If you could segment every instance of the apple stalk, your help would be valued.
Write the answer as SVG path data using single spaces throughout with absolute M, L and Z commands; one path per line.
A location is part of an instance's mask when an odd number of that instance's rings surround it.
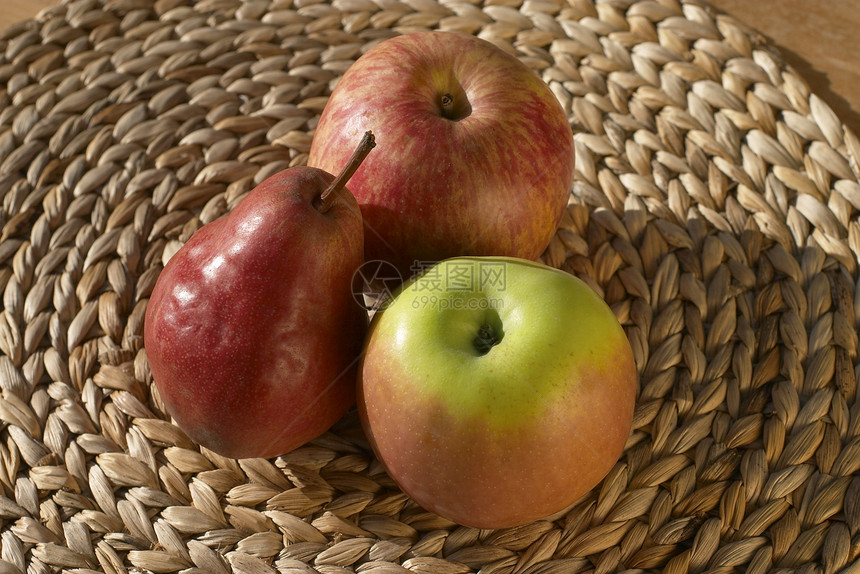
M 456 95 L 449 92 L 442 94 L 439 100 L 439 104 L 440 108 L 439 112 L 442 117 L 451 121 L 457 122 L 466 118 L 472 113 L 471 105 L 465 92 L 464 93 L 461 87 L 459 91 Z
M 481 325 L 473 341 L 473 346 L 479 355 L 484 355 L 490 352 L 492 348 L 501 342 L 503 334 L 500 326 L 496 327 L 491 322 L 487 321 Z
M 338 192 L 343 189 L 348 181 L 357 170 L 369 153 L 375 146 L 375 138 L 372 132 L 368 130 L 364 134 L 360 142 L 342 170 L 325 190 L 320 195 L 315 202 L 315 205 L 321 213 L 326 213 L 333 205 Z

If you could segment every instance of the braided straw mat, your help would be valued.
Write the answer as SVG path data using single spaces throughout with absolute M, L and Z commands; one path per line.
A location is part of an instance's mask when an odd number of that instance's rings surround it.
M 562 574 L 632 570 L 677 572 L 856 571 L 860 546 L 860 413 L 857 397 L 858 255 L 860 251 L 860 142 L 760 36 L 699 2 L 612 0 L 473 0 L 251 0 L 74 0 L 0 34 L 0 287 L 3 311 L 0 317 L 0 572 L 177 572 L 439 574 Z M 229 460 L 197 447 L 168 419 L 151 380 L 141 338 L 146 300 L 165 261 L 195 229 L 227 212 L 257 183 L 277 171 L 305 162 L 316 120 L 336 79 L 368 47 L 394 34 L 436 28 L 468 30 L 518 55 L 547 81 L 569 114 L 576 136 L 577 176 L 568 211 L 543 260 L 583 277 L 609 301 L 631 340 L 642 382 L 633 427 L 624 456 L 600 485 L 563 513 L 522 527 L 490 532 L 460 527 L 422 510 L 399 491 L 371 454 L 353 413 L 325 435 L 293 453 L 270 460 Z

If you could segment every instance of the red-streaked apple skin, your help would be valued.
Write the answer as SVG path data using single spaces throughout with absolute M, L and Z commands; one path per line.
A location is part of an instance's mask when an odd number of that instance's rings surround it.
M 348 192 L 340 193 L 330 210 L 322 214 L 311 203 L 333 179 L 332 175 L 311 168 L 297 167 L 275 174 L 257 186 L 229 215 L 202 226 L 167 263 L 150 295 L 145 320 L 145 347 L 153 378 L 165 407 L 181 428 L 196 442 L 222 455 L 237 458 L 279 456 L 322 434 L 354 404 L 356 366 L 367 325 L 366 313 L 355 304 L 350 291 L 352 273 L 363 261 L 362 224 L 358 207 Z
M 439 319 L 445 326 L 422 327 L 438 320 L 420 308 L 422 293 L 409 293 L 409 286 L 372 322 L 359 375 L 358 408 L 373 451 L 399 486 L 421 506 L 459 524 L 480 528 L 502 528 L 528 523 L 565 509 L 599 483 L 620 458 L 631 429 L 638 380 L 631 347 L 620 325 L 604 302 L 586 284 L 560 271 L 547 268 L 519 283 L 508 270 L 507 294 L 495 294 L 503 298 L 502 323 L 509 325 L 500 344 L 483 357 L 465 358 L 454 340 L 472 319 Z M 479 364 L 496 351 L 504 353 L 486 364 Z M 448 331 L 447 342 L 438 336 Z
M 358 134 L 371 129 L 386 152 L 370 156 L 349 183 L 361 207 L 366 227 L 366 258 L 386 260 L 407 271 L 414 262 L 436 261 L 459 255 L 506 255 L 535 260 L 543 253 L 558 226 L 574 182 L 574 153 L 572 131 L 563 108 L 545 82 L 517 58 L 481 39 L 463 33 L 435 31 L 395 37 L 382 42 L 360 57 L 336 84 L 315 131 L 307 164 L 330 171 L 345 161 Z M 439 99 L 450 93 L 459 104 L 467 100 L 472 112 L 458 121 L 443 117 Z

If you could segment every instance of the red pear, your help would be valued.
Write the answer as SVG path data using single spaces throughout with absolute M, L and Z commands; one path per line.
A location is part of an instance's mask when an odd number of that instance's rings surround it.
M 363 226 L 358 203 L 344 185 L 373 146 L 373 135 L 368 133 L 340 176 L 311 167 L 293 167 L 273 175 L 258 185 L 229 214 L 200 228 L 169 260 L 154 286 L 145 317 L 145 347 L 153 378 L 166 409 L 180 427 L 197 443 L 222 455 L 236 458 L 276 456 L 291 451 L 328 430 L 354 403 L 357 364 L 367 326 L 367 313 L 354 300 L 351 291 L 352 274 L 363 263 Z

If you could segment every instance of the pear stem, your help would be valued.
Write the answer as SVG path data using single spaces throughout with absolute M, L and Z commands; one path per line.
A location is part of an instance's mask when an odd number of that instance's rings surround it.
M 333 205 L 339 191 L 344 188 L 347 182 L 354 174 L 369 153 L 376 146 L 374 136 L 371 131 L 366 131 L 363 136 L 362 139 L 343 169 L 322 193 L 317 199 L 315 203 L 319 211 L 323 213 L 327 212 Z

